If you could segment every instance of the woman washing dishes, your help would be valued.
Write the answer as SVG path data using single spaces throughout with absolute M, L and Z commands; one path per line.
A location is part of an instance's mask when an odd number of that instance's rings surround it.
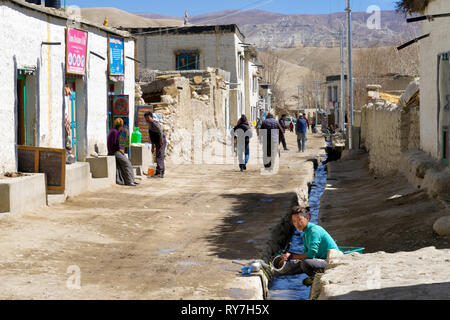
M 130 160 L 125 155 L 123 148 L 120 147 L 120 131 L 122 130 L 124 122 L 122 118 L 117 118 L 114 122 L 114 127 L 110 131 L 108 135 L 107 141 L 108 155 L 110 156 L 114 155 L 116 159 L 116 183 L 120 185 L 135 186 L 140 184 L 134 181 L 134 174 L 132 166 Z

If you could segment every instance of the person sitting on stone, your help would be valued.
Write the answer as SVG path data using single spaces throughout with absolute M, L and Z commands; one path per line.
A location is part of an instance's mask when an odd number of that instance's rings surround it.
M 114 122 L 114 127 L 110 131 L 108 135 L 107 140 L 108 156 L 115 156 L 116 162 L 116 183 L 120 185 L 135 186 L 139 184 L 135 180 L 133 168 L 131 162 L 125 154 L 124 149 L 120 145 L 120 141 L 121 131 L 123 128 L 124 122 L 122 118 L 117 118 Z
M 282 276 L 306 273 L 309 277 L 302 282 L 309 287 L 312 284 L 315 274 L 319 272 L 323 273 L 327 264 L 326 260 L 328 252 L 331 249 L 339 250 L 339 249 L 336 243 L 326 230 L 319 226 L 310 222 L 311 216 L 309 207 L 296 206 L 292 208 L 291 215 L 292 223 L 296 229 L 303 231 L 303 236 L 304 254 L 296 254 L 288 252 L 282 255 L 281 257 L 286 263 L 281 270 L 273 270 L 275 276 Z

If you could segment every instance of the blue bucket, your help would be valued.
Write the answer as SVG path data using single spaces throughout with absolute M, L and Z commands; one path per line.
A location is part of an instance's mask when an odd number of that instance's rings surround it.
M 358 247 L 344 247 L 338 246 L 339 250 L 345 254 L 349 254 L 355 252 L 362 254 L 363 254 L 363 250 L 366 248 Z

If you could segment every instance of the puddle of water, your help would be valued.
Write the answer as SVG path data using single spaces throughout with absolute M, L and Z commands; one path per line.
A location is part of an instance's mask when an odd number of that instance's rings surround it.
M 171 248 L 167 249 L 160 249 L 159 251 L 162 253 L 168 253 L 173 252 L 177 250 L 177 248 Z
M 241 224 L 246 222 L 246 220 L 240 220 L 236 221 L 236 223 Z
M 200 265 L 200 263 L 194 262 L 185 261 L 181 261 L 179 262 L 178 263 L 178 264 L 188 266 L 193 266 Z
M 299 274 L 299 275 L 276 277 L 271 282 L 269 292 L 269 299 L 274 300 L 309 300 L 310 288 L 303 285 L 302 282 L 308 276 L 304 274 Z M 318 216 L 320 208 L 320 199 L 324 191 L 327 179 L 326 165 L 320 165 L 315 172 L 315 178 L 309 196 L 308 204 L 311 208 L 311 222 L 318 225 Z M 291 237 L 291 246 L 289 250 L 290 252 L 298 254 L 304 253 L 303 239 L 303 235 L 301 231 L 295 230 Z
M 271 202 L 275 199 L 269 198 L 261 198 L 260 201 L 265 202 Z

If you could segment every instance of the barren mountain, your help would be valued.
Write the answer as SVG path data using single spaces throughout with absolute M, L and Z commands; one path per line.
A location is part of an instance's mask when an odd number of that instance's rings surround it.
M 117 27 L 146 27 L 177 26 L 181 25 L 180 21 L 171 19 L 151 19 L 140 16 L 115 8 L 85 8 L 81 9 L 81 14 L 84 19 L 100 24 L 104 23 L 106 16 L 108 19 L 108 26 Z
M 340 25 L 346 23 L 345 13 L 339 13 L 315 15 L 305 15 L 299 14 L 287 15 L 258 10 L 241 11 L 237 10 L 227 10 L 189 17 L 189 23 L 198 25 L 219 24 L 237 24 L 246 37 L 246 41 L 253 44 L 259 48 L 283 48 L 306 47 L 332 47 L 338 45 L 338 33 Z M 381 46 L 398 45 L 415 37 L 418 32 L 418 25 L 407 24 L 405 16 L 394 11 L 382 11 L 380 30 L 371 30 L 366 23 L 371 15 L 364 12 L 353 12 L 353 43 L 355 47 L 367 47 L 374 44 Z M 165 16 L 143 13 L 138 13 L 138 15 L 155 18 L 159 17 L 170 18 Z

